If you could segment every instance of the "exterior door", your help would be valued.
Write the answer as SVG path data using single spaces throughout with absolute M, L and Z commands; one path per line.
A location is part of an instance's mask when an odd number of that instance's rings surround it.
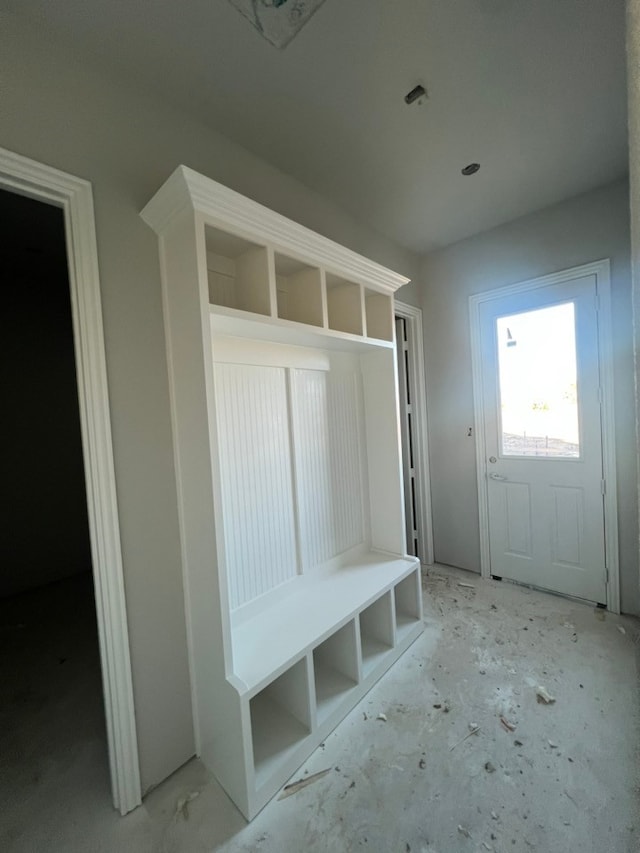
M 606 603 L 606 586 L 602 452 L 596 287 L 595 274 L 490 300 L 480 306 L 481 354 L 491 574 L 596 602 Z

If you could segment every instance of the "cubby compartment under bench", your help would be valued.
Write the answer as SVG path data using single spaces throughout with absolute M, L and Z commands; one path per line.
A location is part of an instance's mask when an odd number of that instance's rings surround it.
M 141 215 L 159 234 L 193 703 L 196 750 L 247 818 L 255 815 L 423 630 L 419 560 L 406 554 L 393 323 L 393 293 L 406 279 L 181 166 L 148 204 Z

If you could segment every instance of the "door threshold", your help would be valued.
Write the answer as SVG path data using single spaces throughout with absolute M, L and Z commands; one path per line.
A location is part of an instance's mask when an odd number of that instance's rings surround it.
M 602 610 L 608 610 L 607 604 L 586 599 L 577 596 L 516 580 L 495 575 L 491 575 L 490 579 L 496 581 L 509 583 L 519 587 L 549 594 Z

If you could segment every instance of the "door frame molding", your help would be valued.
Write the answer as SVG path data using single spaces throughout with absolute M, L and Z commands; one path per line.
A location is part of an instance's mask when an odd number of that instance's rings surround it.
M 479 513 L 481 577 L 490 579 L 489 515 L 485 457 L 485 434 L 483 412 L 483 389 L 480 328 L 480 309 L 483 303 L 496 299 L 542 288 L 591 275 L 596 276 L 599 356 L 599 375 L 602 398 L 601 414 L 602 431 L 603 476 L 607 483 L 604 498 L 605 560 L 608 569 L 607 606 L 612 613 L 620 613 L 619 547 L 618 529 L 613 360 L 610 281 L 610 259 L 603 259 L 547 275 L 470 296 L 469 301 L 473 387 L 474 421 Z
M 419 535 L 424 545 L 423 565 L 433 565 L 434 559 L 433 528 L 430 485 L 427 412 L 426 397 L 426 374 L 424 354 L 422 310 L 412 305 L 394 300 L 394 315 L 406 319 L 409 331 L 409 366 L 410 378 L 413 382 L 415 407 L 413 411 L 415 428 L 414 443 L 416 482 L 417 487 Z
M 64 216 L 77 382 L 89 527 L 113 804 L 123 815 L 142 803 L 134 704 L 112 442 L 92 188 L 88 182 L 0 147 L 0 188 L 58 207 Z

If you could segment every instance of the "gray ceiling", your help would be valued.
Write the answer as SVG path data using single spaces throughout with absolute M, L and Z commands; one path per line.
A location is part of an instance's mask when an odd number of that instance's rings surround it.
M 624 28 L 624 0 L 327 0 L 285 50 L 274 49 L 226 0 L 64 0 L 8 0 L 14 11 L 64 33 L 99 60 L 138 80 L 351 212 L 354 216 L 407 248 L 423 253 L 621 177 L 627 170 Z M 406 106 L 402 96 L 417 83 L 423 83 L 430 95 L 422 105 Z M 473 160 L 483 164 L 478 175 L 464 178 L 459 169 Z

